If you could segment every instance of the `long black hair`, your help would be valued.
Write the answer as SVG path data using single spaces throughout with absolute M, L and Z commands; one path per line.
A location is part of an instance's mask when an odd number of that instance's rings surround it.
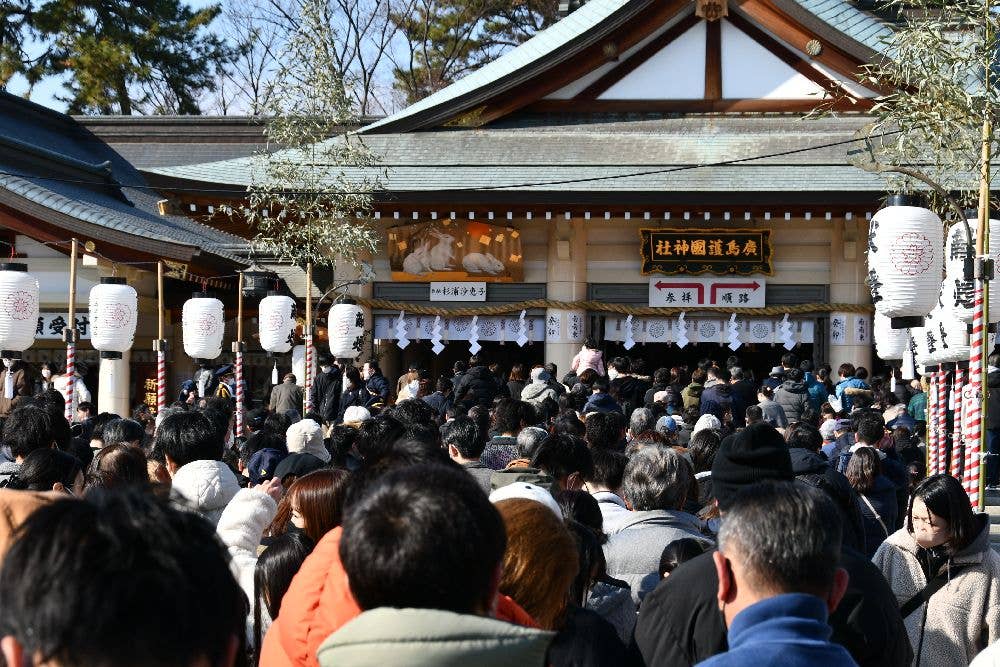
M 925 478 L 913 490 L 907 511 L 907 530 L 913 534 L 912 515 L 914 498 L 920 498 L 931 513 L 947 521 L 952 535 L 946 545 L 952 555 L 968 547 L 978 535 L 975 518 L 966 492 L 960 483 L 952 476 L 945 474 L 939 474 Z
M 254 573 L 254 598 L 253 602 L 255 665 L 259 663 L 263 634 L 262 606 L 266 608 L 271 619 L 277 618 L 283 597 L 287 591 L 293 578 L 314 547 L 314 543 L 304 532 L 297 530 L 290 530 L 273 539 L 269 547 L 259 556 Z

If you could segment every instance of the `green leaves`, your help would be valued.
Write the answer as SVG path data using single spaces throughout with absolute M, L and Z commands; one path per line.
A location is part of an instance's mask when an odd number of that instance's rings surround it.
M 200 113 L 197 101 L 201 93 L 214 87 L 214 73 L 231 55 L 230 48 L 205 29 L 220 12 L 220 5 L 215 5 L 195 11 L 179 0 L 46 0 L 35 6 L 24 0 L 22 24 L 0 28 L 0 35 L 4 48 L 0 53 L 0 82 L 19 70 L 33 83 L 49 75 L 70 75 L 62 98 L 71 113 Z M 23 39 L 26 31 L 45 45 L 43 53 L 34 63 L 16 55 L 21 46 L 9 32 Z M 15 0 L 0 0 L 0 19 L 4 18 L 5 7 L 15 7 Z
M 301 265 L 307 262 L 330 266 L 341 260 L 360 267 L 365 255 L 376 252 L 377 237 L 369 221 L 373 191 L 381 186 L 376 159 L 357 135 L 346 129 L 357 123 L 348 89 L 351 84 L 348 76 L 338 68 L 329 47 L 332 39 L 325 0 L 298 0 L 299 21 L 279 60 L 282 65 L 271 83 L 265 115 L 270 117 L 266 130 L 268 149 L 254 158 L 252 179 L 246 204 L 228 213 L 242 218 L 257 231 L 252 243 L 256 251 Z
M 987 13 L 987 3 L 980 0 L 953 0 L 944 11 L 938 0 L 892 0 L 887 6 L 900 10 L 904 23 L 885 44 L 886 57 L 866 69 L 862 82 L 884 87 L 895 91 L 878 100 L 873 112 L 877 119 L 870 128 L 875 160 L 886 165 L 902 165 L 918 168 L 947 189 L 956 193 L 963 204 L 974 204 L 977 200 L 982 141 L 981 135 L 984 119 L 996 120 L 1000 91 L 996 74 L 999 24 L 996 12 Z M 892 176 L 889 186 L 899 190 L 912 189 L 915 183 Z

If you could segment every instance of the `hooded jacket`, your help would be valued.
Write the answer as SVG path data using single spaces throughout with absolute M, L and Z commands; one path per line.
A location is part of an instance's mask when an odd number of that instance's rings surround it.
M 825 384 L 819 381 L 813 372 L 805 372 L 803 378 L 806 385 L 811 406 L 816 412 L 820 411 L 823 402 L 827 401 L 828 393 Z
M 660 579 L 659 564 L 664 547 L 673 541 L 684 538 L 696 538 L 711 546 L 713 542 L 701 532 L 702 524 L 698 518 L 686 512 L 673 510 L 632 511 L 632 516 L 620 524 L 620 530 L 612 535 L 603 547 L 607 563 L 608 576 L 625 581 L 631 588 L 633 601 L 638 605 L 644 596 L 655 588 Z
M 853 389 L 870 390 L 869 386 L 865 381 L 852 377 L 841 380 L 835 387 L 835 395 L 837 399 L 841 401 L 842 408 L 845 412 L 849 412 L 853 406 L 852 392 L 847 392 L 848 389 Z
M 681 394 L 684 409 L 691 407 L 698 407 L 700 404 L 701 396 L 704 390 L 704 387 L 701 383 L 692 382 L 682 389 Z
M 462 665 L 476 665 L 480 667 L 502 667 L 508 665 L 545 666 L 547 649 L 554 633 L 521 627 L 491 618 L 431 609 L 393 608 L 384 607 L 364 612 L 328 637 L 319 648 L 317 657 L 320 667 L 384 667 L 390 665 L 421 665 L 427 667 L 448 667 Z
M 455 401 L 470 407 L 474 405 L 489 405 L 498 393 L 499 387 L 496 379 L 487 366 L 474 366 L 467 371 L 458 381 L 454 388 Z
M 587 369 L 591 369 L 600 376 L 606 375 L 602 352 L 598 350 L 583 347 L 575 356 L 571 363 L 571 370 L 578 376 Z
M 583 408 L 583 413 L 586 414 L 592 412 L 600 412 L 609 413 L 613 412 L 622 413 L 622 408 L 609 394 L 603 393 L 596 393 L 589 396 Z
M 240 490 L 239 482 L 230 468 L 224 462 L 212 460 L 195 460 L 179 468 L 172 479 L 171 496 L 174 503 L 182 508 L 197 512 L 213 524 L 217 525 L 225 508 Z
M 520 400 L 530 403 L 534 405 L 539 405 L 548 398 L 556 401 L 558 397 L 556 392 L 548 382 L 534 381 L 525 385 L 522 390 L 520 396 Z
M 617 376 L 610 384 L 610 394 L 616 398 L 618 403 L 622 408 L 625 415 L 629 416 L 634 409 L 643 407 L 645 394 L 651 386 L 651 383 L 639 377 L 629 374 Z
M 861 515 L 858 506 L 860 501 L 844 474 L 831 467 L 823 455 L 803 448 L 790 448 L 789 452 L 793 473 L 798 481 L 820 489 L 826 493 L 834 503 L 839 512 L 842 526 L 842 540 L 844 544 L 864 553 L 866 545 Z
M 681 565 L 646 597 L 637 622 L 634 643 L 646 665 L 690 666 L 728 649 L 726 625 L 717 600 L 718 579 L 712 554 L 706 553 Z M 881 573 L 864 555 L 845 547 L 841 555 L 841 565 L 849 574 L 848 589 L 829 621 L 833 634 L 830 640 L 845 647 L 861 667 L 909 667 L 914 656 L 893 594 Z
M 746 406 L 741 403 L 739 397 L 733 394 L 731 386 L 723 382 L 718 383 L 704 389 L 701 395 L 700 408 L 700 414 L 714 414 L 724 425 L 726 422 L 725 415 L 728 410 L 732 417 L 732 424 L 738 426 L 744 423 Z
M 362 612 L 350 591 L 339 553 L 339 544 L 343 529 L 338 526 L 323 536 L 299 569 L 283 599 L 279 616 L 274 620 L 263 641 L 259 664 L 268 667 L 318 667 L 317 650 L 324 640 Z M 496 618 L 527 627 L 537 627 L 529 615 L 508 597 L 500 595 L 498 599 Z M 389 662 L 381 667 L 401 663 Z
M 802 414 L 810 404 L 808 391 L 805 383 L 786 380 L 774 393 L 774 401 L 780 405 L 784 411 L 786 417 L 789 423 L 800 421 Z
M 1000 555 L 990 547 L 990 526 L 988 514 L 978 514 L 975 519 L 980 531 L 969 545 L 942 565 L 940 571 L 947 572 L 957 566 L 966 566 L 954 576 L 924 604 L 903 620 L 914 650 L 923 642 L 919 665 L 966 665 L 987 645 L 996 642 L 1000 633 Z M 873 561 L 885 575 L 899 604 L 903 604 L 927 585 L 927 580 L 918 558 L 918 545 L 907 529 L 902 528 L 889 537 L 876 552 Z M 926 623 L 922 622 L 926 611 Z

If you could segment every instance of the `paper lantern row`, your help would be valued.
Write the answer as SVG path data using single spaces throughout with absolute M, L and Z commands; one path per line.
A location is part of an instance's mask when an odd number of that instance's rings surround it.
M 89 312 L 91 319 L 91 342 L 94 348 L 100 351 L 103 358 L 119 358 L 132 347 L 137 324 L 138 297 L 135 289 L 125 283 L 125 278 L 101 278 L 101 283 L 92 288 L 89 295 Z
M 946 307 L 950 307 L 954 315 L 966 323 L 972 323 L 974 312 L 974 299 L 975 281 L 964 279 L 964 261 L 968 251 L 965 224 L 955 223 L 948 229 L 945 253 L 946 280 L 942 290 L 942 299 Z M 989 224 L 989 247 L 986 253 L 996 261 L 1000 261 L 1000 220 L 990 219 Z M 978 227 L 978 220 L 968 220 L 973 248 L 977 239 Z M 1000 309 L 990 309 L 990 323 L 1000 322 Z M 999 283 L 994 279 L 990 283 L 991 291 Z
M 519 330 L 519 321 L 518 312 L 503 316 L 479 316 L 477 320 L 478 342 L 490 342 L 515 343 Z M 470 341 L 471 317 L 458 317 L 456 318 L 441 318 L 440 323 L 440 338 L 443 343 L 461 341 L 466 342 Z M 435 316 L 407 315 L 404 318 L 406 338 L 411 341 L 431 340 L 434 336 Z M 374 338 L 380 340 L 398 340 L 399 336 L 396 330 L 396 321 L 399 316 L 383 315 L 375 315 Z M 529 343 L 545 341 L 545 318 L 538 316 L 527 316 L 525 320 Z
M 680 327 L 678 318 L 633 318 L 631 324 L 634 343 L 678 343 Z M 684 329 L 688 344 L 706 343 L 730 344 L 730 319 L 693 317 L 684 319 Z M 736 325 L 740 341 L 745 344 L 784 344 L 779 329 L 782 320 L 772 319 L 738 319 Z M 812 320 L 790 320 L 792 339 L 797 343 L 814 343 L 815 325 Z M 622 342 L 626 340 L 626 317 L 610 317 L 605 320 L 605 340 Z

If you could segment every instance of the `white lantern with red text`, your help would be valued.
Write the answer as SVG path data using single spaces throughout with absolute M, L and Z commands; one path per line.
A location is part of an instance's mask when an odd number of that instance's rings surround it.
M 219 300 L 206 293 L 195 293 L 182 307 L 182 334 L 185 353 L 195 359 L 211 360 L 221 356 L 225 325 L 224 304 Z
M 137 291 L 127 284 L 124 278 L 114 277 L 105 277 L 100 279 L 100 283 L 91 289 L 89 295 L 89 312 L 91 324 L 91 342 L 94 348 L 99 351 L 101 358 L 120 359 L 123 353 L 132 348 L 137 324 Z
M 23 351 L 31 347 L 34 341 L 39 317 L 39 285 L 37 280 L 27 272 L 27 265 L 22 263 L 1 263 L 0 268 L 0 357 L 19 360 Z
M 291 297 L 271 292 L 260 302 L 258 315 L 259 337 L 261 346 L 267 353 L 286 353 L 292 350 L 296 325 L 295 313 L 296 307 L 295 301 Z
M 330 311 L 328 319 L 328 329 L 330 349 L 332 356 L 337 359 L 354 359 L 361 354 L 364 340 L 366 320 L 363 309 L 351 301 L 334 304 Z
M 944 233 L 942 221 L 934 212 L 920 205 L 920 199 L 911 195 L 897 195 L 889 198 L 889 205 L 877 212 L 871 221 L 868 239 L 868 282 L 876 311 L 894 320 L 893 326 L 900 328 L 920 326 L 920 320 L 937 305 L 944 265 L 943 238 Z

